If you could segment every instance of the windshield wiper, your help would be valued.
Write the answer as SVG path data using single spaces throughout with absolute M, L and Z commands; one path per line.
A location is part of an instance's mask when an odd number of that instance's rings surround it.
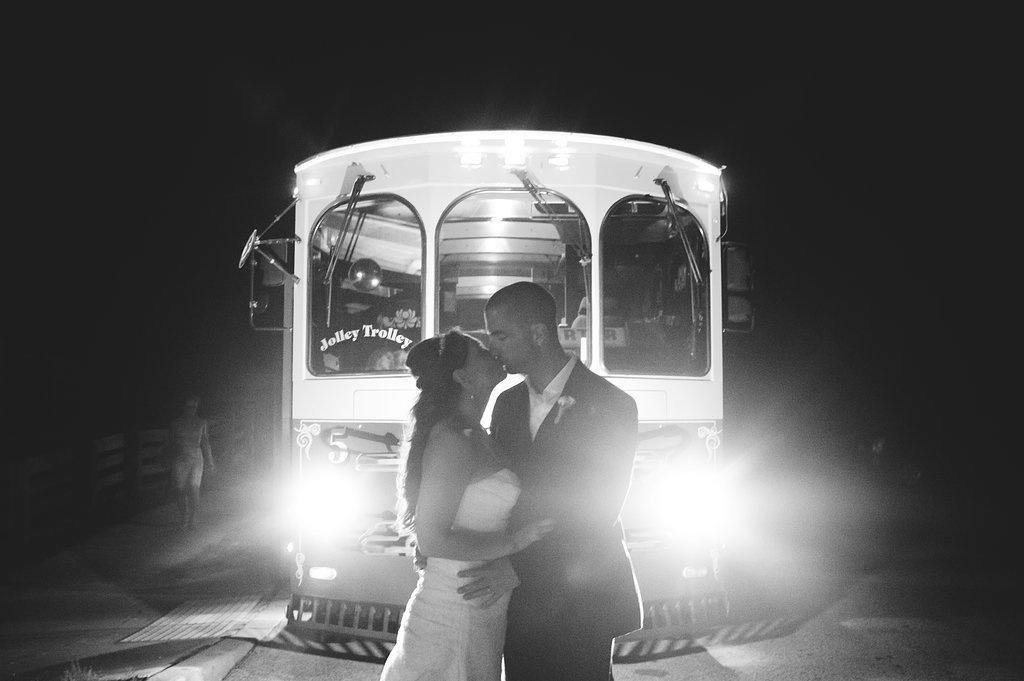
M 520 181 L 536 203 L 538 210 L 548 217 L 558 233 L 561 240 L 568 246 L 577 248 L 579 252 L 579 263 L 584 268 L 583 283 L 585 298 L 589 301 L 590 297 L 589 284 L 585 271 L 592 259 L 592 254 L 589 241 L 589 232 L 584 230 L 582 218 L 578 213 L 574 216 L 566 216 L 575 221 L 576 227 L 576 235 L 569 235 L 565 218 L 557 213 L 545 199 L 541 191 L 534 182 L 530 179 L 526 170 L 521 168 L 516 168 L 511 171 Z
M 677 211 L 677 205 L 667 181 L 663 178 L 659 177 L 654 180 L 663 190 L 670 214 L 672 225 L 677 232 L 683 244 L 684 248 L 693 278 L 697 285 L 703 286 L 704 282 L 704 275 L 703 268 L 698 265 L 698 261 L 692 245 L 684 231 L 681 220 Z
M 328 287 L 326 303 L 326 321 L 329 327 L 331 321 L 331 313 L 334 283 L 333 274 L 342 251 L 345 236 L 348 232 L 363 186 L 365 182 L 374 180 L 376 176 L 368 174 L 361 174 L 356 178 L 347 204 L 343 222 L 331 252 L 330 260 L 322 283 Z M 353 253 L 359 230 L 361 230 L 365 214 L 362 214 L 349 240 L 349 244 L 345 256 L 347 260 Z
M 338 237 L 332 249 L 331 256 L 324 278 L 323 283 L 327 284 L 331 282 L 334 270 L 340 255 L 344 238 L 348 231 L 352 216 L 361 193 L 362 188 L 366 181 L 375 179 L 374 175 L 359 175 L 356 179 L 347 205 L 343 224 L 339 232 Z

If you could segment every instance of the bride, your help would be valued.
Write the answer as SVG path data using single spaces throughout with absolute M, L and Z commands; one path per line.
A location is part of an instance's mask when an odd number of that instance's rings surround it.
M 501 677 L 501 653 L 505 637 L 506 611 L 511 591 L 496 598 L 467 601 L 456 591 L 463 581 L 458 571 L 513 554 L 546 535 L 552 529 L 550 520 L 530 524 L 513 533 L 508 531 L 508 516 L 520 493 L 519 483 L 479 423 L 491 393 L 506 376 L 505 370 L 477 339 L 455 328 L 442 336 L 425 339 L 411 348 L 406 362 L 421 393 L 412 411 L 413 431 L 399 477 L 399 523 L 402 531 L 416 535 L 418 582 L 406 606 L 395 645 L 384 666 L 381 681 L 427 680 L 450 681 L 498 681 Z

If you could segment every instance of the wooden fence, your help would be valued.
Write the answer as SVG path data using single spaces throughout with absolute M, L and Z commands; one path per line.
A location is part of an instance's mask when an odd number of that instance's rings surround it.
M 172 501 L 169 463 L 162 451 L 167 439 L 167 429 L 150 429 L 113 434 L 77 444 L 53 443 L 40 446 L 37 453 L 21 459 L 0 459 L 0 469 L 4 482 L 4 504 L 0 512 L 0 541 L 22 555 L 37 556 L 65 545 L 86 533 L 152 508 Z M 257 440 L 256 413 L 250 410 L 210 419 L 211 442 L 218 469 L 237 473 L 246 462 L 252 463 Z
M 167 429 L 155 430 L 143 430 L 104 437 L 92 442 L 89 488 L 90 495 L 87 506 L 92 511 L 94 519 L 102 523 L 148 507 L 166 502 L 170 493 L 170 472 L 169 463 L 163 455 L 163 448 L 167 440 Z
M 51 444 L 24 459 L 4 461 L 4 472 L 7 503 L 3 515 L 3 542 L 9 547 L 18 547 L 19 554 L 36 555 L 66 544 L 84 533 L 170 500 L 170 482 L 169 463 L 163 459 L 161 451 L 167 437 L 167 430 L 142 430 L 102 437 L 83 444 Z

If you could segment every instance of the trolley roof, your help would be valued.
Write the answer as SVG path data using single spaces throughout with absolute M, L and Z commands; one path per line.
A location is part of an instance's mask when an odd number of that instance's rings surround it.
M 397 137 L 355 144 L 323 152 L 308 158 L 295 166 L 296 174 L 313 167 L 361 154 L 397 151 L 407 153 L 419 146 L 422 153 L 462 151 L 477 149 L 488 152 L 520 147 L 525 153 L 548 150 L 554 152 L 564 148 L 580 153 L 595 152 L 611 153 L 617 151 L 624 156 L 637 155 L 685 164 L 695 171 L 718 176 L 721 172 L 720 168 L 696 156 L 664 146 L 624 138 L 583 133 L 510 129 L 506 130 L 468 131 L 449 132 Z

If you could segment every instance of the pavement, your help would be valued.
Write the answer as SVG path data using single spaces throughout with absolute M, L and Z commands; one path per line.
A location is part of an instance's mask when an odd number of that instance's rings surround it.
M 260 642 L 272 639 L 285 626 L 285 612 L 289 594 L 283 530 L 271 473 L 219 471 L 204 482 L 204 496 L 196 528 L 188 530 L 177 527 L 174 503 L 159 504 L 130 518 L 105 527 L 48 556 L 20 565 L 9 566 L 18 557 L 10 551 L 0 583 L 0 667 L 5 679 L 24 681 L 112 681 L 147 679 L 154 681 L 219 681 Z

